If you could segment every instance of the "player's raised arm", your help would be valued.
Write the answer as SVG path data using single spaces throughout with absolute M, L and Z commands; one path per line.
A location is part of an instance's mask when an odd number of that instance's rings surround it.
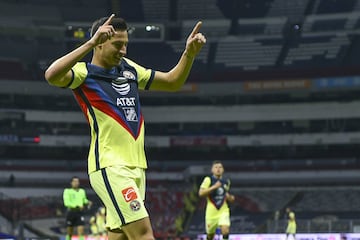
M 64 87 L 68 86 L 72 79 L 71 68 L 95 47 L 100 44 L 104 43 L 109 39 L 116 33 L 113 27 L 110 23 L 115 15 L 112 14 L 88 41 L 83 44 L 79 47 L 67 54 L 54 61 L 45 72 L 45 78 L 49 84 L 60 87 Z
M 156 71 L 154 80 L 150 88 L 150 89 L 154 90 L 175 91 L 180 90 L 181 86 L 182 87 L 189 75 L 194 59 L 200 51 L 203 46 L 206 42 L 206 38 L 200 31 L 202 24 L 200 20 L 195 26 L 190 34 L 187 39 L 185 49 L 180 59 L 175 67 L 168 72 L 164 72 Z

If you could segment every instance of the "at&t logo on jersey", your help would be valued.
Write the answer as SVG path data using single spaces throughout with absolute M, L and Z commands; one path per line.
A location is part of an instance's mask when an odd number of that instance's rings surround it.
M 216 194 L 219 195 L 223 195 L 224 193 L 224 189 L 221 187 L 220 187 L 216 190 Z
M 113 89 L 121 95 L 127 95 L 130 91 L 130 85 L 127 81 L 127 78 L 123 77 L 118 77 L 117 79 L 113 80 L 111 84 L 112 84 Z
M 134 106 L 136 105 L 135 98 L 136 97 L 120 97 L 122 98 L 117 98 L 117 106 Z
M 133 122 L 137 122 L 138 120 L 137 114 L 135 108 L 136 104 L 135 97 L 124 97 L 120 98 L 117 98 L 117 106 L 121 106 L 124 113 L 124 117 L 125 116 L 127 121 Z

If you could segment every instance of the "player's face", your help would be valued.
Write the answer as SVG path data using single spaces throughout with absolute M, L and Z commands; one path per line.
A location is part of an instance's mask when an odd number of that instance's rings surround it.
M 71 184 L 72 188 L 78 188 L 80 186 L 80 182 L 78 178 L 74 178 L 73 180 L 72 178 Z
M 128 35 L 127 31 L 125 31 L 117 30 L 117 33 L 109 40 L 103 44 L 102 57 L 104 61 L 109 67 L 113 67 L 119 65 L 123 57 L 126 55 L 127 51 L 128 39 Z
M 212 169 L 212 174 L 219 177 L 222 176 L 222 175 L 224 171 L 223 165 L 220 163 L 215 163 L 217 164 L 213 164 Z

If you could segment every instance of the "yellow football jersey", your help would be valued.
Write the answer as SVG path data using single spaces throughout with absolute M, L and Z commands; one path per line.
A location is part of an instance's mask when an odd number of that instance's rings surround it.
M 73 90 L 75 97 L 79 104 L 91 128 L 91 140 L 88 158 L 88 172 L 90 173 L 109 166 L 118 165 L 122 165 L 132 167 L 147 168 L 147 165 L 144 148 L 144 120 L 141 112 L 138 89 L 148 90 L 156 73 L 153 70 L 145 68 L 124 57 L 119 66 L 109 69 L 105 69 L 98 66 L 83 62 L 77 63 L 72 69 L 73 77 L 69 87 Z

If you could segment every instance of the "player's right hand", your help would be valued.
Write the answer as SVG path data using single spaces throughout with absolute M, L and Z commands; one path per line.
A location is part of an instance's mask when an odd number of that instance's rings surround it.
M 206 42 L 206 40 L 205 36 L 201 33 L 199 32 L 202 25 L 202 23 L 200 20 L 195 26 L 190 34 L 187 39 L 186 44 L 186 50 L 189 55 L 189 56 L 194 57 L 198 54 L 203 46 Z
M 103 23 L 105 24 L 101 25 L 95 33 L 90 40 L 94 46 L 96 46 L 105 42 L 111 38 L 116 32 L 114 28 L 111 24 L 112 19 L 115 17 L 115 14 L 113 14 Z

